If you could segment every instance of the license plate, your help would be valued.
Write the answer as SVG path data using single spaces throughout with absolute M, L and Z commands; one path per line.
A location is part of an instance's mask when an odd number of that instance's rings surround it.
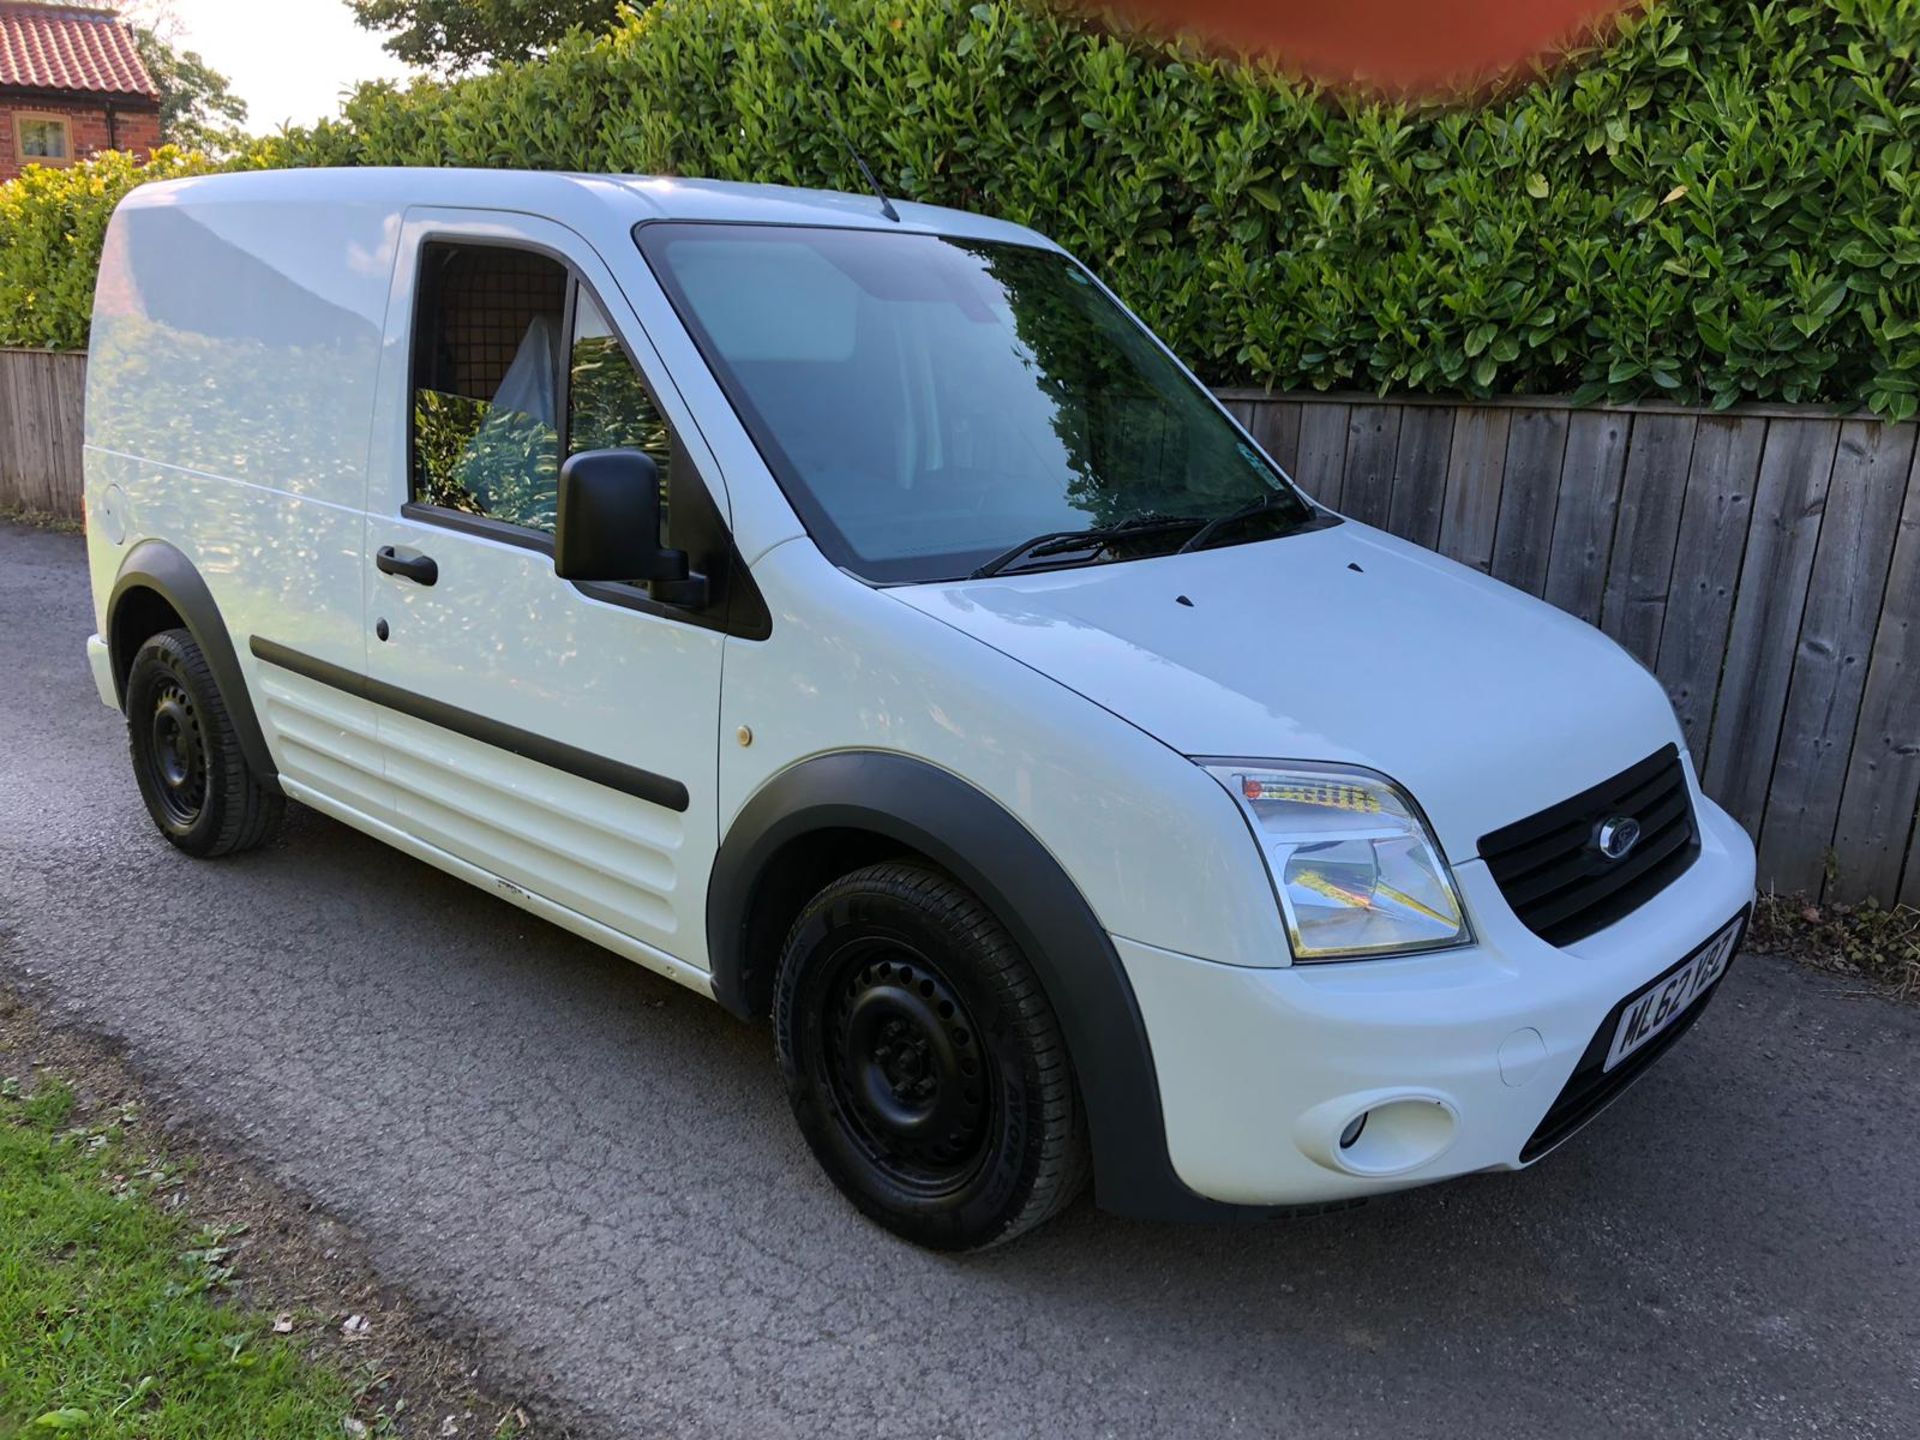
M 1671 1026 L 1721 978 L 1730 963 L 1741 929 L 1739 918 L 1726 926 L 1686 962 L 1629 1002 L 1622 1014 L 1603 1070 L 1611 1071 Z

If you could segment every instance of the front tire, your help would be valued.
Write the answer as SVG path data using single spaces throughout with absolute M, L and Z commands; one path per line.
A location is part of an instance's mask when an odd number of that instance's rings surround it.
M 158 829 L 174 845 L 192 856 L 209 858 L 254 848 L 269 838 L 284 813 L 284 797 L 274 780 L 256 775 L 244 756 L 227 707 L 202 651 L 186 629 L 171 629 L 148 638 L 135 655 L 126 685 L 126 708 L 132 764 L 142 797 Z
M 914 1243 L 947 1252 L 978 1249 L 1012 1240 L 1062 1210 L 1083 1187 L 1088 1169 L 1084 1122 L 1064 1039 L 1038 980 L 1006 930 L 975 896 L 938 871 L 907 863 L 885 863 L 856 871 L 827 886 L 808 904 L 788 936 L 773 997 L 776 1046 L 794 1114 L 813 1152 L 841 1190 L 866 1216 Z

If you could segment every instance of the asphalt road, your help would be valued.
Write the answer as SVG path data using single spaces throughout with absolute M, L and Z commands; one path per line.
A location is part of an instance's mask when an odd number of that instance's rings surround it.
M 0 528 L 0 966 L 80 1023 L 120 1038 L 144 1072 L 190 1098 L 245 1150 L 356 1229 L 386 1274 L 447 1321 L 479 1334 L 495 1367 L 576 1407 L 622 1436 L 1913 1436 L 1920 1433 L 1920 1015 L 1761 956 L 1739 962 L 1712 1010 L 1680 1048 L 1582 1136 L 1530 1172 L 1468 1179 L 1332 1217 L 1216 1230 L 1124 1224 L 1083 1205 L 1024 1243 L 974 1260 L 929 1257 L 864 1224 L 822 1179 L 788 1121 L 765 1031 L 337 824 L 302 810 L 270 850 L 214 864 L 179 857 L 150 829 L 127 769 L 120 721 L 95 699 L 81 648 L 92 624 L 79 540 Z

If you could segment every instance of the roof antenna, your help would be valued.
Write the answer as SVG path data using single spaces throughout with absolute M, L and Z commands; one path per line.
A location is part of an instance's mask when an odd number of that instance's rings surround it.
M 795 48 L 792 54 L 809 87 L 820 101 L 821 108 L 873 194 L 879 201 L 884 217 L 894 223 L 901 223 L 901 217 L 881 186 L 871 169 L 846 132 L 833 108 L 819 89 L 803 52 Z
M 855 163 L 878 200 L 883 214 L 890 222 L 901 223 L 901 217 L 881 186 L 867 163 L 846 135 L 835 117 L 834 124 Z
M 850 139 L 830 105 L 826 104 L 822 96 L 822 108 L 844 146 L 864 178 L 868 187 L 879 201 L 883 215 L 893 223 L 901 223 L 901 217 L 884 191 L 868 164 Z

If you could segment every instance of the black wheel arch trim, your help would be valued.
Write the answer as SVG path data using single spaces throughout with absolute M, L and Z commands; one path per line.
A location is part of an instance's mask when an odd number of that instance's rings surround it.
M 749 924 L 756 890 L 780 850 L 814 832 L 865 831 L 925 855 L 980 897 L 1007 927 L 1038 974 L 1064 1032 L 1080 1086 L 1093 1154 L 1096 1199 L 1104 1210 L 1137 1218 L 1212 1221 L 1273 1215 L 1287 1208 L 1237 1206 L 1200 1197 L 1179 1179 L 1169 1156 L 1155 1068 L 1142 1012 L 1112 940 L 1064 869 L 1021 821 L 990 797 L 950 772 L 908 756 L 882 752 L 837 752 L 797 763 L 770 779 L 742 808 L 717 851 L 706 901 L 713 992 L 722 1005 L 744 1019 L 759 1019 L 765 977 L 776 957 L 750 954 Z
M 137 648 L 146 636 L 129 645 L 121 634 L 120 618 L 122 602 L 133 592 L 141 589 L 153 591 L 179 616 L 209 663 L 245 758 L 255 774 L 267 780 L 278 776 L 227 626 L 202 575 L 184 553 L 166 541 L 147 538 L 136 545 L 122 562 L 106 607 L 106 628 L 117 698 L 124 711 L 126 682 Z

